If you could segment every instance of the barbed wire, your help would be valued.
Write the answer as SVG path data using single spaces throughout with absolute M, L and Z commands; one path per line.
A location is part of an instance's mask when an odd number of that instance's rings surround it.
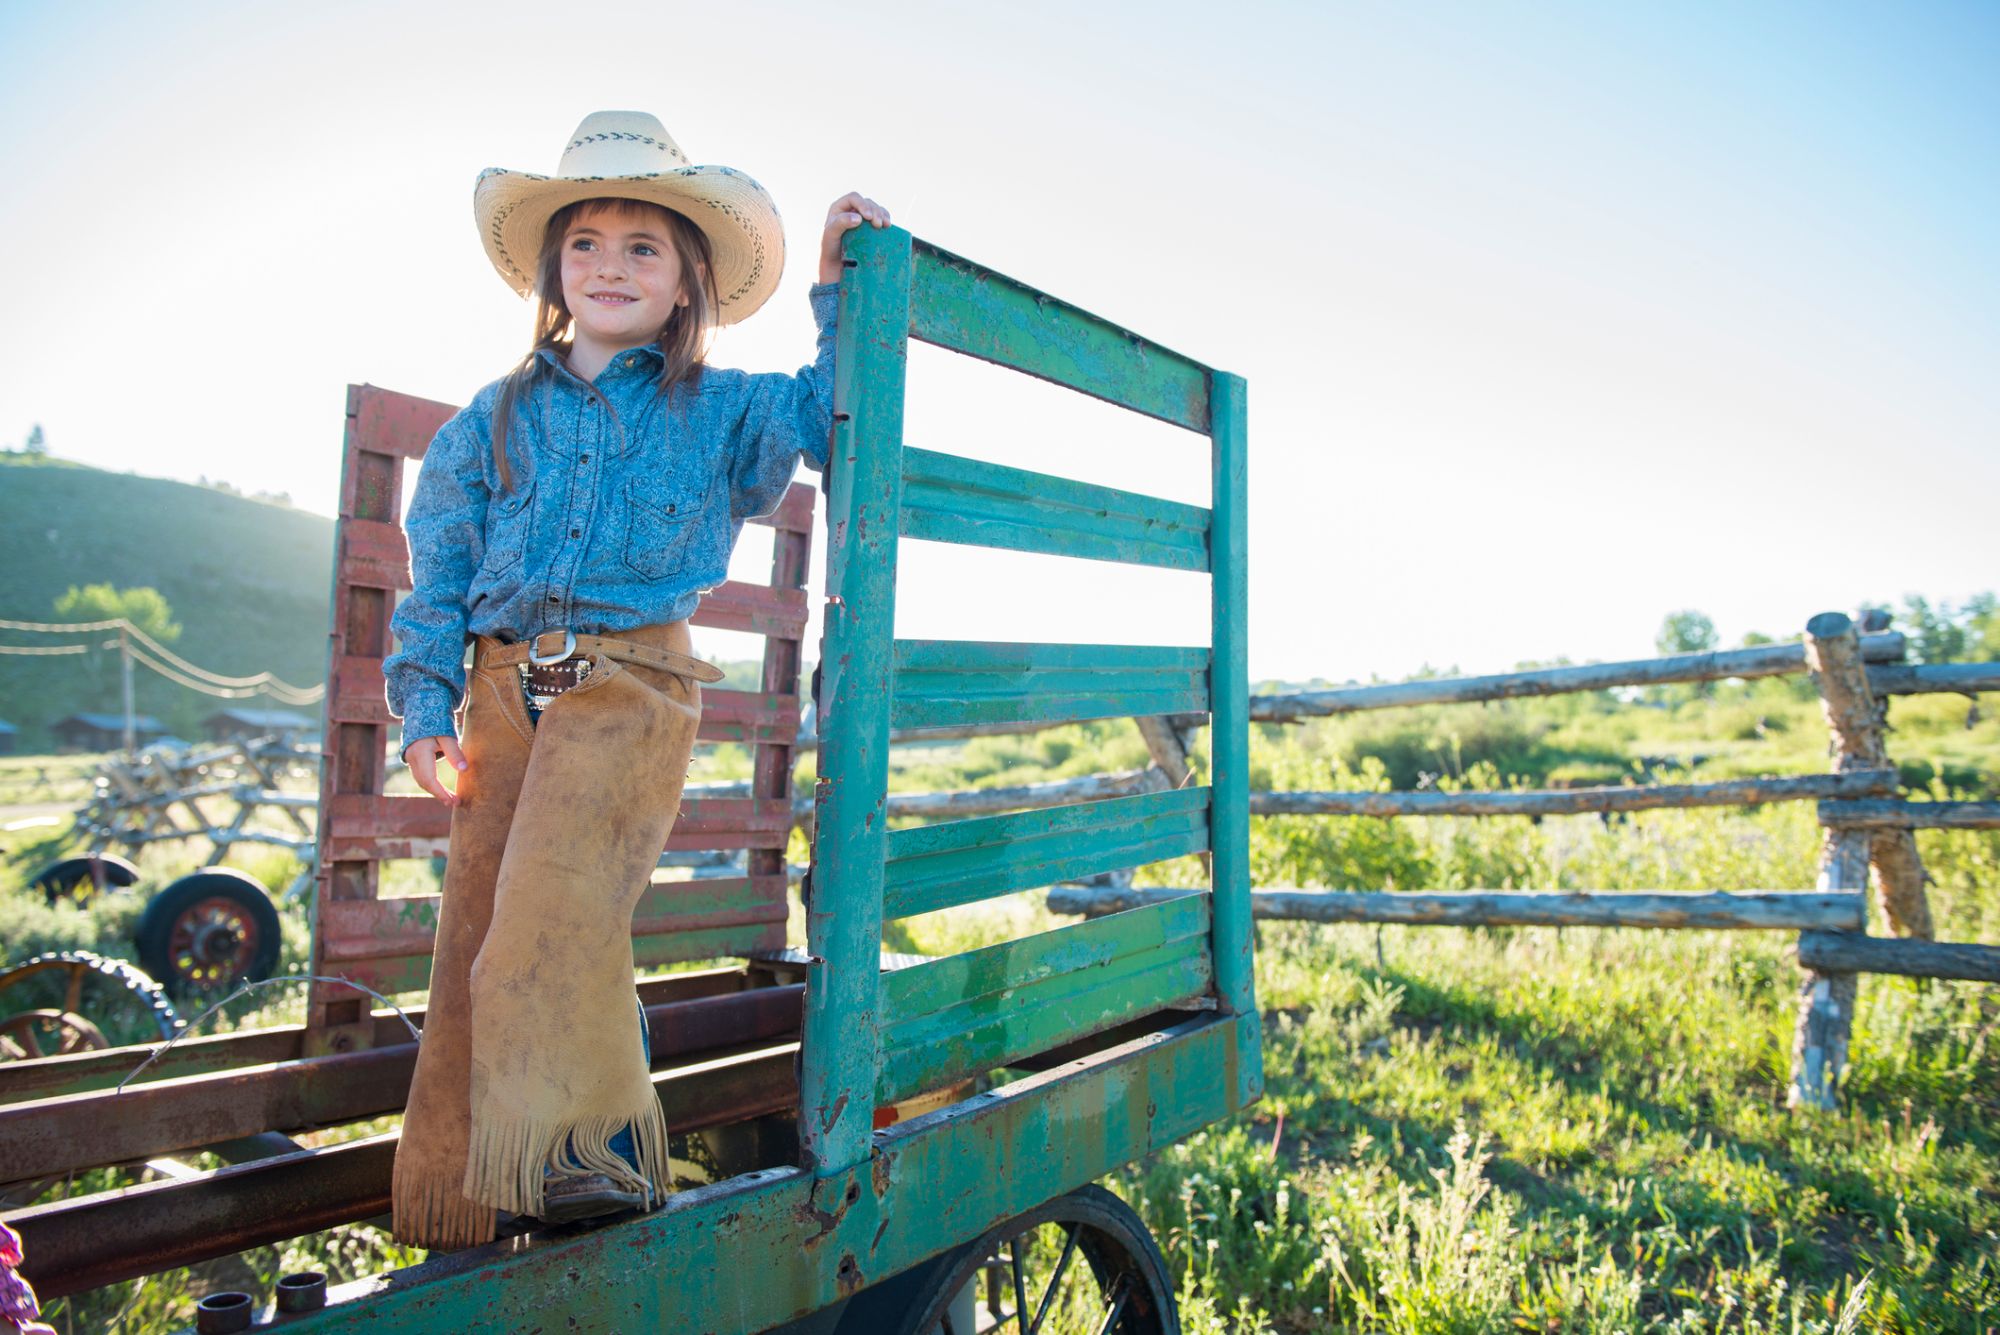
M 235 1000 L 256 990 L 291 982 L 321 982 L 341 985 L 367 994 L 394 1010 L 411 1035 L 413 1042 L 420 1042 L 423 1034 L 402 1008 L 383 994 L 345 977 L 303 974 L 275 976 L 267 979 L 245 981 L 229 994 L 209 1007 L 154 1051 L 118 1083 L 113 1092 L 118 1095 L 142 1072 L 183 1039 L 194 1033 L 204 1022 Z

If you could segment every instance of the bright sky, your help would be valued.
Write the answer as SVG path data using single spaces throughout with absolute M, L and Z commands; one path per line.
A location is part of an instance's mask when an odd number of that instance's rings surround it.
M 323 513 L 334 508 L 344 384 L 364 381 L 457 403 L 520 356 L 529 315 L 487 266 L 469 219 L 473 177 L 490 164 L 547 172 L 582 114 L 606 106 L 653 110 L 695 160 L 739 166 L 769 187 L 788 221 L 793 262 L 768 309 L 721 340 L 716 360 L 763 370 L 796 367 L 811 351 L 804 295 L 826 202 L 848 187 L 870 192 L 916 233 L 1250 380 L 1253 676 L 1398 676 L 1427 663 L 1496 671 L 1524 659 L 1639 657 L 1668 610 L 1703 608 L 1724 633 L 1796 631 L 1813 612 L 1918 592 L 1951 600 L 2000 583 L 2000 9 L 1983 5 L 737 4 L 612 7 L 382 3 L 121 5 L 0 0 L 0 252 L 12 259 L 0 346 L 0 443 L 16 446 L 41 422 L 53 453 L 105 467 L 282 492 Z M 912 356 L 911 442 L 1203 501 L 1207 449 L 1198 438 L 927 348 Z M 898 621 L 904 635 L 1175 643 L 1207 637 L 1201 579 L 911 544 Z

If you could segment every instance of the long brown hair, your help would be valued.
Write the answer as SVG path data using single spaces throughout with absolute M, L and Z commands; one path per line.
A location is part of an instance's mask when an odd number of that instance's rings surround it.
M 528 353 L 505 378 L 494 414 L 492 436 L 494 461 L 503 492 L 511 488 L 511 475 L 506 456 L 506 440 L 515 403 L 546 366 L 540 354 L 545 349 L 565 355 L 574 339 L 574 321 L 563 296 L 561 280 L 563 245 L 569 227 L 586 213 L 600 209 L 664 219 L 666 232 L 679 260 L 686 305 L 674 307 L 657 338 L 665 360 L 657 386 L 662 394 L 697 375 L 706 355 L 714 317 L 720 306 L 707 236 L 682 214 L 650 202 L 610 197 L 577 201 L 554 213 L 547 226 L 536 266 L 534 340 Z

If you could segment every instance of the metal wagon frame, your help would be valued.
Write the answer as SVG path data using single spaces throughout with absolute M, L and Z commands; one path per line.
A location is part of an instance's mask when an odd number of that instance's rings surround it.
M 844 1305 L 1260 1098 L 1262 1074 L 1249 907 L 1245 383 L 895 229 L 851 234 L 841 292 L 814 840 L 804 955 L 783 951 L 786 840 L 812 492 L 796 485 L 777 514 L 772 583 L 718 589 L 696 621 L 766 634 L 763 693 L 711 694 L 703 737 L 754 743 L 758 759 L 750 798 L 689 800 L 669 848 L 748 848 L 748 876 L 658 884 L 642 901 L 634 931 L 641 966 L 736 955 L 746 963 L 642 982 L 655 1034 L 655 1080 L 674 1126 L 748 1129 L 747 1170 L 674 1196 L 662 1209 L 584 1230 L 533 1232 L 334 1289 L 324 1309 L 281 1318 L 298 1330 L 493 1331 L 561 1324 L 577 1329 L 840 1330 Z M 347 976 L 386 992 L 423 985 L 436 900 L 379 898 L 378 863 L 438 851 L 449 820 L 441 804 L 381 794 L 387 727 L 378 668 L 406 555 L 396 522 L 403 460 L 417 457 L 450 408 L 366 389 L 353 393 L 336 571 L 314 972 Z M 131 1158 L 399 1109 L 414 1054 L 395 1020 L 341 988 L 315 984 L 305 1028 L 184 1043 L 164 1062 L 170 1078 L 103 1093 L 132 1062 L 114 1052 L 2 1069 L 0 1104 L 0 1178 Z M 17 1222 L 67 1290 L 380 1213 L 394 1135 L 248 1162 L 191 1180 L 33 1208 Z M 1210 438 L 1212 505 L 1196 507 L 905 445 L 902 434 L 907 345 L 913 338 L 1028 373 Z M 896 640 L 893 629 L 902 536 L 1210 573 L 1212 643 L 1192 648 Z M 890 831 L 885 807 L 890 730 L 971 723 L 1043 723 L 1190 713 L 1211 715 L 1211 785 Z M 1210 856 L 1211 890 L 953 956 L 885 967 L 883 921 L 1195 852 Z M 1027 1074 L 900 1122 L 887 1110 L 1004 1066 Z

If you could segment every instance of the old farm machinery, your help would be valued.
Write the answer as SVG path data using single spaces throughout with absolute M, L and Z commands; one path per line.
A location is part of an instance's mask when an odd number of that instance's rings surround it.
M 634 952 L 643 976 L 655 1085 L 673 1131 L 697 1141 L 713 1172 L 654 1212 L 555 1231 L 517 1220 L 497 1243 L 324 1289 L 300 1278 L 263 1314 L 257 1297 L 212 1295 L 212 1329 L 274 1322 L 303 1331 L 683 1330 L 712 1332 L 1177 1331 L 1166 1265 L 1137 1215 L 1093 1180 L 1256 1101 L 1263 1089 L 1248 900 L 1244 384 L 895 229 L 853 233 L 841 297 L 817 783 L 804 950 L 786 949 L 787 867 L 813 490 L 797 484 L 776 512 L 769 583 L 726 583 L 705 599 L 696 623 L 764 636 L 761 690 L 708 693 L 702 737 L 755 748 L 749 793 L 686 799 L 669 851 L 747 851 L 744 875 L 655 882 L 634 917 Z M 340 982 L 314 982 L 304 1025 L 182 1041 L 118 1093 L 147 1048 L 119 1048 L 0 1065 L 0 1180 L 44 1177 L 250 1139 L 281 1152 L 185 1178 L 36 1206 L 13 1215 L 40 1291 L 60 1295 L 383 1214 L 396 1133 L 293 1149 L 281 1137 L 400 1111 L 416 1053 L 401 1019 Z M 405 462 L 419 458 L 449 407 L 364 387 L 350 391 L 321 786 L 313 973 L 396 995 L 425 987 L 438 905 L 435 896 L 384 897 L 381 864 L 440 852 L 449 822 L 441 803 L 383 794 L 389 728 L 379 667 L 408 560 L 397 522 Z M 904 445 L 906 346 L 915 338 L 1064 385 L 1210 438 L 1213 503 L 1201 508 Z M 899 640 L 893 629 L 903 536 L 1210 574 L 1212 642 L 1185 648 Z M 1212 722 L 1212 783 L 892 830 L 883 816 L 892 729 L 1190 715 Z M 1211 889 L 951 957 L 885 956 L 884 921 L 1198 852 L 1210 856 Z
M 92 852 L 58 858 L 32 875 L 28 885 L 54 901 L 85 902 L 97 895 L 134 888 L 142 878 L 131 858 L 155 844 L 180 843 L 217 859 L 242 844 L 275 846 L 300 856 L 305 867 L 281 898 L 301 901 L 311 892 L 316 844 L 310 815 L 318 800 L 312 794 L 283 791 L 281 782 L 310 777 L 318 753 L 277 735 L 224 744 L 155 743 L 135 753 L 113 755 L 100 762 L 90 798 L 75 813 L 74 830 Z M 138 956 L 147 973 L 174 997 L 217 992 L 245 979 L 269 978 L 282 950 L 279 911 L 267 886 L 237 868 L 212 864 L 180 877 L 151 894 L 132 932 Z M 16 1012 L 12 991 L 29 977 L 25 966 L 0 972 L 0 1017 Z M 90 1019 L 71 1009 L 72 1020 Z

